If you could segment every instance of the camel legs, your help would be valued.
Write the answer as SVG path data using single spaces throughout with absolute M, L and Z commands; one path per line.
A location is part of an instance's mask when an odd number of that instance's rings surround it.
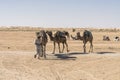
M 86 43 L 88 42 L 82 42 L 84 43 L 83 47 L 84 49 L 84 53 L 86 53 Z
M 58 43 L 59 53 L 61 53 L 60 44 L 61 43 Z
M 93 52 L 93 45 L 91 40 L 90 42 L 90 47 L 89 52 Z M 84 41 L 84 47 L 83 45 L 84 50 L 84 53 L 86 53 L 86 43 L 88 43 Z
M 56 45 L 54 40 L 54 47 L 52 55 L 53 54 L 55 53 L 55 47 Z
M 43 49 L 44 49 L 43 51 L 43 55 L 45 59 L 46 57 L 46 44 Z
M 90 47 L 89 52 L 93 52 L 93 45 L 91 40 L 90 45 Z
M 69 52 L 69 50 L 68 50 L 68 44 L 65 42 L 65 43 L 63 43 L 63 49 L 62 49 L 62 53 L 63 53 L 66 44 L 66 51 Z M 65 45 L 64 44 L 65 44 Z
M 62 54 L 63 52 L 65 47 L 63 42 L 62 44 L 63 44 Z
M 69 52 L 68 47 L 67 41 L 66 43 L 65 41 L 66 47 L 67 52 Z

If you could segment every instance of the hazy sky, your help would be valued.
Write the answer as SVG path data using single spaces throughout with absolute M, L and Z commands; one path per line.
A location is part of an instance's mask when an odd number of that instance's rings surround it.
M 28 26 L 53 27 L 120 27 L 120 0 L 0 0 L 0 26 Z

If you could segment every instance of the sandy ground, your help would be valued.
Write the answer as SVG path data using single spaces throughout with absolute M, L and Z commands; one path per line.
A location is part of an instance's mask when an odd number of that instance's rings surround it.
M 62 54 L 51 55 L 53 54 L 47 54 L 47 60 L 41 60 L 35 59 L 33 58 L 34 52 L 22 52 L 14 51 L 10 52 L 6 51 L 2 51 L 1 53 L 0 51 L 0 80 L 120 80 L 120 54 L 118 53 L 109 53 L 97 54 L 99 53 L 83 54 L 78 52 L 74 52 L 68 54 L 70 55 Z
M 120 41 L 118 42 L 116 42 L 112 40 L 107 42 L 108 41 L 102 41 L 102 37 L 104 34 L 109 35 L 110 35 L 111 40 L 116 35 L 120 36 L 120 32 L 93 32 L 94 38 L 94 51 L 93 53 L 85 54 L 83 52 L 83 47 L 82 49 L 83 44 L 82 41 L 78 41 L 68 40 L 69 47 L 70 51 L 68 54 L 64 53 L 58 53 L 58 49 L 56 49 L 56 53 L 55 55 L 51 54 L 51 53 L 53 49 L 53 43 L 50 41 L 48 42 L 47 47 L 47 58 L 45 61 L 44 59 L 40 60 L 33 58 L 34 54 L 36 53 L 35 50 L 34 40 L 35 38 L 35 33 L 34 31 L 30 32 L 32 31 L 23 32 L 25 31 L 0 31 L 0 80 L 120 80 Z M 89 48 L 89 44 L 87 44 L 87 52 Z M 74 33 L 72 33 L 70 34 L 74 35 Z

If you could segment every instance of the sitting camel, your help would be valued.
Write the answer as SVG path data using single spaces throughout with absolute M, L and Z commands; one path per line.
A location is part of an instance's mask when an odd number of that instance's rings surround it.
M 119 41 L 120 39 L 117 35 L 115 38 L 114 36 L 114 41 Z
M 49 36 L 50 40 L 54 42 L 54 46 L 53 55 L 55 52 L 55 46 L 57 42 L 59 49 L 59 53 L 61 53 L 60 47 L 60 43 L 62 43 L 63 45 L 62 53 L 63 53 L 65 46 L 64 47 L 64 43 L 66 46 L 67 52 L 69 52 L 68 47 L 67 40 L 66 36 L 69 37 L 69 33 L 65 31 L 61 32 L 62 31 L 57 31 L 54 35 L 53 37 L 52 31 L 48 31 L 46 32 Z
M 110 40 L 109 36 L 104 35 L 103 37 L 103 41 L 110 41 Z
M 86 44 L 89 40 L 90 44 L 90 47 L 89 52 L 93 52 L 93 42 L 92 44 L 93 40 L 93 36 L 91 32 L 87 30 L 86 29 L 83 33 L 83 36 L 80 35 L 80 32 L 77 33 L 77 37 L 78 39 L 83 41 L 84 45 L 83 44 L 84 52 L 85 54 L 86 52 Z

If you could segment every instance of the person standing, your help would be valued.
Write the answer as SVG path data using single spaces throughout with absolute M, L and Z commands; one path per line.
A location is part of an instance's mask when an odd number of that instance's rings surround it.
M 42 45 L 41 36 L 37 36 L 37 37 L 36 41 L 35 39 L 36 51 L 37 52 L 34 56 L 34 58 L 36 58 L 38 54 L 38 58 L 39 60 L 42 55 L 41 53 L 42 49 Z

